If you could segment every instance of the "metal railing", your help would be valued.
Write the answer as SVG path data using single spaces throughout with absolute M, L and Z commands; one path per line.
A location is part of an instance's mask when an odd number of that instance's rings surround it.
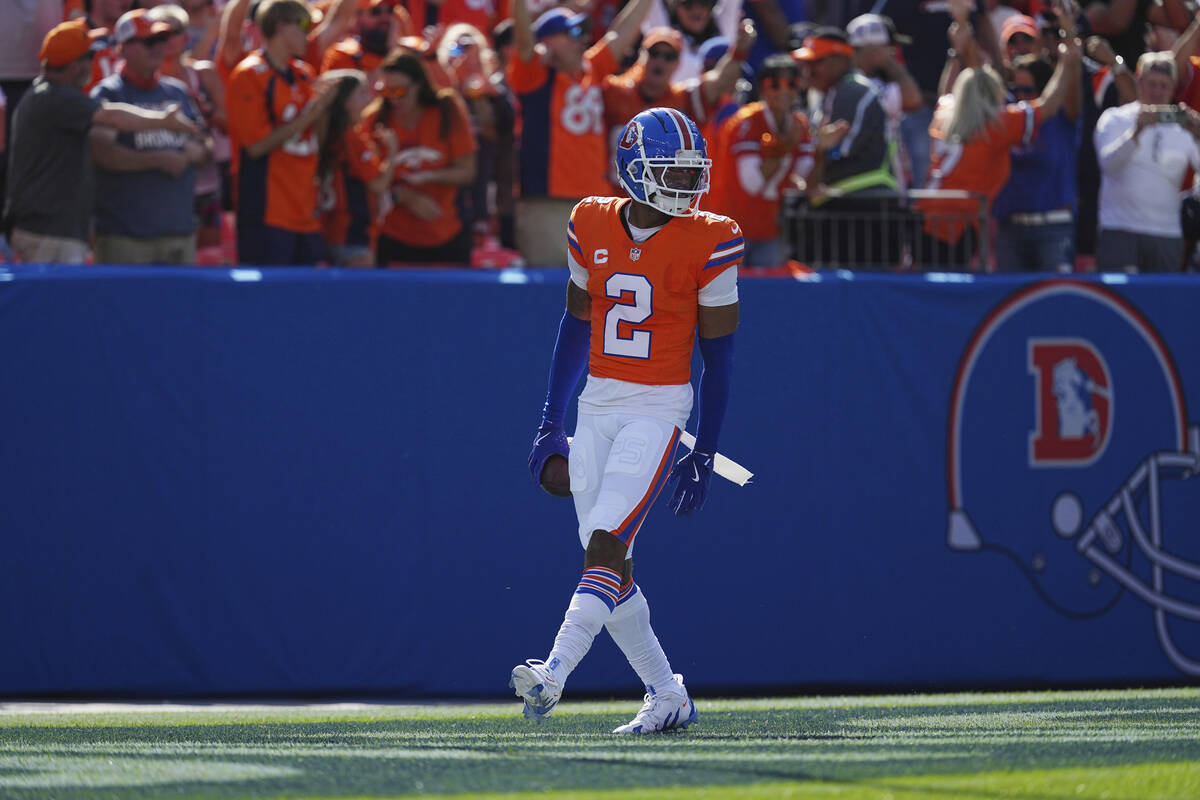
M 827 194 L 827 201 L 813 208 L 806 195 L 796 192 L 786 194 L 780 209 L 780 226 L 787 257 L 813 269 L 840 268 L 862 270 L 913 271 L 987 271 L 991 256 L 987 196 L 981 193 L 951 190 L 910 190 L 905 193 L 877 193 L 861 192 L 850 195 Z M 954 201 L 965 207 L 963 211 L 921 211 L 922 200 Z

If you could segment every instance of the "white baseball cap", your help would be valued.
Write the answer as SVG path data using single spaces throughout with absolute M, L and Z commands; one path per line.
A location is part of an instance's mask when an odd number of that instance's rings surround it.
M 875 45 L 911 44 L 912 40 L 909 36 L 898 33 L 894 23 L 889 17 L 875 14 L 863 14 L 851 20 L 846 29 L 850 45 L 856 47 Z

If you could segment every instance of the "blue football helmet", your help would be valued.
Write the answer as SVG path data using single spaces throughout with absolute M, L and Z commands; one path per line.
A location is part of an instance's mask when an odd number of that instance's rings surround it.
M 619 182 L 633 200 L 644 203 L 672 216 L 689 216 L 695 211 L 701 196 L 709 190 L 709 172 L 712 162 L 707 156 L 706 143 L 694 121 L 676 109 L 657 107 L 639 113 L 628 122 L 618 143 L 615 159 Z

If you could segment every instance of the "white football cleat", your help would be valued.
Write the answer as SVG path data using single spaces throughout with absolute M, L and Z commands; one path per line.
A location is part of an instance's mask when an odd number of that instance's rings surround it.
M 559 701 L 563 687 L 562 683 L 556 679 L 548 666 L 541 660 L 530 659 L 523 665 L 518 665 L 512 670 L 509 686 L 514 689 L 516 695 L 524 700 L 523 714 L 526 718 L 540 722 L 551 713 Z
M 677 673 L 673 677 L 676 685 L 658 691 L 648 685 L 642 708 L 630 722 L 615 729 L 613 734 L 643 734 L 685 729 L 690 725 L 698 721 L 698 712 L 683 683 L 683 676 Z

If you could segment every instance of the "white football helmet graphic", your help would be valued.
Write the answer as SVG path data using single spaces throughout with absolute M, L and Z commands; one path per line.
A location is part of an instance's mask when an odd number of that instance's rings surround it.
M 1128 592 L 1152 607 L 1157 637 L 1170 663 L 1187 674 L 1200 675 L 1200 657 L 1189 656 L 1185 642 L 1200 656 L 1200 629 L 1180 629 L 1200 620 L 1200 484 L 1189 480 L 1200 471 L 1200 431 L 1188 423 L 1185 398 L 1173 358 L 1155 327 L 1126 299 L 1101 284 L 1052 279 L 1022 288 L 988 314 L 972 337 L 960 361 L 954 383 L 947 435 L 948 547 L 959 552 L 993 552 L 1011 560 L 1049 607 L 1069 618 L 1086 619 L 1104 615 Z

